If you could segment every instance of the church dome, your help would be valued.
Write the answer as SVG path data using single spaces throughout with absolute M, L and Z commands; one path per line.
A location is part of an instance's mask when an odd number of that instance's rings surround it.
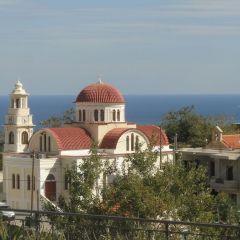
M 119 90 L 112 86 L 101 81 L 98 82 L 90 85 L 89 85 L 82 90 L 79 94 L 76 100 L 76 102 L 82 102 L 101 103 L 123 103 L 125 102 L 124 98 L 120 92 Z

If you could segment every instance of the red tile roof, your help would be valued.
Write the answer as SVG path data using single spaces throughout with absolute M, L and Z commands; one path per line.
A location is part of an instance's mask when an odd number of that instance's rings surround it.
M 153 145 L 158 146 L 160 145 L 160 128 L 156 126 L 152 125 L 145 125 L 143 126 L 137 126 L 137 128 L 116 128 L 108 132 L 104 137 L 100 146 L 100 148 L 107 149 L 115 149 L 117 145 L 118 141 L 121 136 L 121 135 L 130 130 L 134 131 L 139 131 L 145 135 L 148 138 L 149 142 L 153 141 Z M 168 145 L 169 143 L 168 139 L 164 131 L 161 128 L 162 145 Z
M 72 150 L 85 149 L 89 149 L 92 145 L 92 140 L 89 133 L 84 129 L 80 128 L 45 128 L 43 130 L 52 134 L 55 138 L 56 139 L 59 150 Z
M 240 134 L 235 134 L 233 135 L 224 135 L 222 136 L 223 140 L 222 138 L 222 143 L 228 148 L 235 149 L 239 149 L 240 147 Z
M 133 130 L 130 128 L 117 128 L 110 130 L 104 137 L 100 145 L 100 148 L 107 149 L 115 149 L 117 145 L 117 143 L 122 134 L 128 131 L 129 130 Z
M 111 85 L 100 82 L 99 83 L 95 83 L 88 86 L 83 89 L 79 94 L 76 100 L 76 102 L 83 102 L 102 103 L 124 103 L 125 101 L 122 95 L 119 90 L 112 86 Z
M 139 125 L 138 124 L 137 129 L 141 131 L 148 137 L 149 141 L 149 142 L 153 142 L 151 143 L 156 146 L 160 146 L 160 127 L 153 125 Z M 163 129 L 161 129 L 161 144 L 164 145 L 169 145 L 168 137 Z

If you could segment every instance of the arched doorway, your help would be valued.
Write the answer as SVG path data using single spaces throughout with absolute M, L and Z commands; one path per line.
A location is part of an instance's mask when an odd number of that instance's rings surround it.
M 46 181 L 45 182 L 45 196 L 51 201 L 56 201 L 56 182 L 55 178 L 53 174 L 49 174 L 47 177 Z

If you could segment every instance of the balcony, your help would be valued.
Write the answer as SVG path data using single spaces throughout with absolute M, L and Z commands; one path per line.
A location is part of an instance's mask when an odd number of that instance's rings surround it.
M 235 180 L 226 180 L 222 178 L 212 178 L 210 181 L 210 183 L 211 187 L 217 191 L 222 191 L 231 192 L 235 191 L 234 192 L 239 190 L 239 181 Z

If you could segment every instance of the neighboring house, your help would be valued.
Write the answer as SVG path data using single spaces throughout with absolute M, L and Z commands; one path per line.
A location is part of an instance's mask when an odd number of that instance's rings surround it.
M 210 143 L 206 147 L 202 148 L 192 148 L 180 149 L 179 152 L 181 155 L 181 159 L 187 164 L 196 163 L 205 165 L 208 169 L 208 173 L 209 177 L 210 185 L 217 193 L 222 191 L 228 193 L 232 199 L 236 201 L 240 206 L 240 134 L 224 135 L 220 127 L 216 126 L 212 133 L 212 138 Z
M 10 106 L 7 114 L 5 118 L 5 142 L 3 160 L 3 166 L 4 192 L 7 203 L 13 208 L 30 209 L 30 208 L 37 209 L 39 206 L 40 199 L 55 203 L 60 195 L 68 197 L 68 192 L 69 184 L 65 175 L 65 171 L 75 162 L 86 161 L 89 156 L 89 151 L 94 141 L 98 146 L 98 151 L 101 156 L 102 161 L 105 161 L 116 168 L 121 170 L 127 155 L 135 152 L 135 146 L 139 145 L 145 150 L 152 140 L 154 145 L 154 150 L 160 152 L 160 145 L 162 152 L 162 161 L 171 161 L 173 156 L 172 151 L 169 147 L 168 139 L 164 131 L 157 126 L 149 125 L 142 126 L 134 123 L 130 123 L 125 120 L 125 101 L 122 95 L 116 88 L 101 81 L 90 85 L 84 88 L 77 97 L 75 103 L 76 121 L 61 128 L 47 128 L 41 129 L 33 134 L 33 129 L 32 116 L 28 107 L 28 95 L 21 84 L 18 80 L 13 91 L 10 95 Z M 111 182 L 115 176 L 109 175 L 104 180 L 102 175 L 96 183 L 96 187 L 92 190 L 97 193 L 104 181 Z M 34 169 L 33 179 L 32 183 L 32 169 Z M 32 156 L 34 151 L 35 155 L 34 162 Z M 158 167 L 160 163 L 160 159 L 158 159 Z

